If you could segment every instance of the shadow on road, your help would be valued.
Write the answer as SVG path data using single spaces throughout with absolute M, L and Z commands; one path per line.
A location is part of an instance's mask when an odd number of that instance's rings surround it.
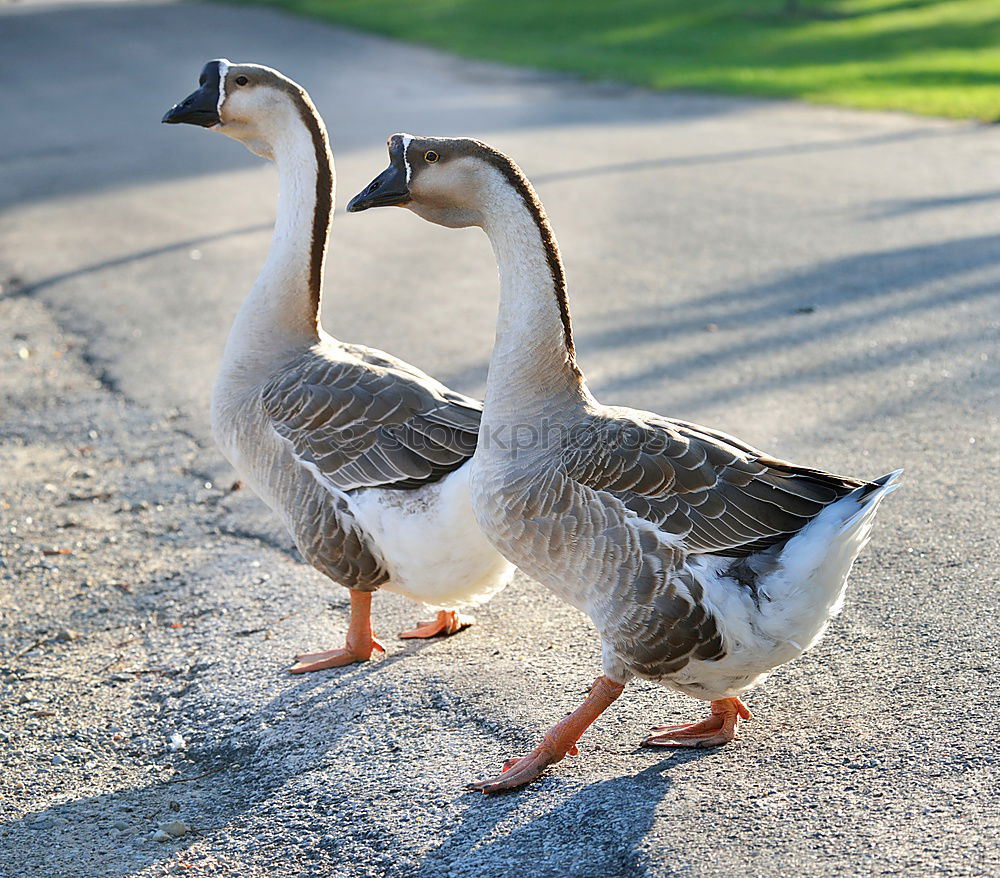
M 587 125 L 599 120 L 603 126 L 671 123 L 747 110 L 748 100 L 715 96 L 657 94 L 617 85 L 583 84 L 573 77 L 484 66 L 481 78 L 467 77 L 465 89 L 456 91 L 450 67 L 439 63 L 440 82 L 428 76 L 407 88 L 331 75 L 331 67 L 368 69 L 372 56 L 386 56 L 384 39 L 315 23 L 305 32 L 297 19 L 262 8 L 203 6 L 197 12 L 202 25 L 196 32 L 176 26 L 178 6 L 171 3 L 138 3 L 22 8 L 5 16 L 0 42 L 0 79 L 11 85 L 5 116 L 5 142 L 0 154 L 0 205 L 24 205 L 34 201 L 257 166 L 260 161 L 240 149 L 222 150 L 203 137 L 182 136 L 159 125 L 163 112 L 190 91 L 205 60 L 227 53 L 237 60 L 252 60 L 274 66 L 306 84 L 330 127 L 333 146 L 339 155 L 378 144 L 393 129 L 488 136 L 491 132 Z M 606 174 L 851 149 L 950 134 L 950 128 L 930 127 L 871 136 L 781 144 L 758 149 L 681 156 L 538 174 L 535 181 L 546 183 Z M 74 74 L 53 92 L 23 59 L 55 57 Z M 393 43 L 391 55 L 401 83 L 411 58 L 427 64 L 426 50 Z M 493 93 L 507 83 L 534 92 L 530 101 L 497 101 Z M 143 92 L 148 110 L 136 115 L 135 92 Z M 114 34 L 96 50 L 88 34 Z
M 347 769 L 336 752 L 339 744 L 370 727 L 389 729 L 383 707 L 395 696 L 385 678 L 388 667 L 433 645 L 428 640 L 379 662 L 296 679 L 287 689 L 241 721 L 242 731 L 191 752 L 172 778 L 107 794 L 72 799 L 4 824 L 6 831 L 36 835 L 41 843 L 54 828 L 59 831 L 60 860 L 76 859 L 89 874 L 122 878 L 148 866 L 168 860 L 205 837 L 224 843 L 227 833 L 254 833 L 253 821 L 266 820 L 273 835 L 286 823 L 288 847 L 297 845 L 296 821 L 349 815 L 353 824 L 370 821 L 373 833 L 381 833 L 380 803 L 350 796 L 350 784 L 321 782 L 322 775 Z M 713 751 L 676 752 L 637 773 L 573 788 L 573 782 L 553 774 L 524 789 L 492 798 L 473 792 L 459 798 L 464 812 L 447 836 L 424 851 L 397 849 L 389 832 L 382 840 L 386 875 L 444 876 L 452 869 L 494 868 L 508 849 L 546 851 L 545 863 L 585 863 L 588 874 L 636 874 L 643 857 L 640 847 L 655 818 L 658 805 L 671 788 L 670 770 L 713 755 Z M 157 825 L 183 817 L 193 831 L 165 844 L 150 839 Z M 318 857 L 349 855 L 334 834 L 315 842 Z M 33 862 L 20 864 L 26 874 L 46 874 L 46 845 L 39 844 Z M 376 757 L 350 767 L 359 773 L 395 770 Z M 131 846 L 128 865 L 102 862 L 103 853 Z M 487 715 L 485 705 L 448 703 L 469 719 Z M 94 822 L 105 824 L 106 848 L 94 850 Z M 523 728 L 499 729 L 501 737 L 524 738 Z M 434 711 L 435 698 L 432 692 L 415 710 Z M 493 735 L 499 733 L 495 719 L 488 724 Z M 413 787 L 414 803 L 420 802 L 419 786 Z M 130 825 L 123 831 L 114 825 L 116 819 Z M 525 823 L 524 816 L 543 810 Z
M 540 861 L 525 873 L 533 875 L 643 875 L 641 844 L 652 825 L 660 802 L 673 786 L 668 771 L 684 763 L 710 755 L 710 751 L 693 751 L 665 759 L 635 774 L 596 782 L 567 794 L 551 779 L 545 786 L 545 812 L 506 831 L 505 824 L 520 812 L 538 808 L 540 791 L 531 786 L 521 790 L 492 797 L 470 792 L 464 818 L 450 835 L 424 855 L 417 877 L 434 878 L 457 868 L 469 874 L 485 871 L 508 859 L 511 850 L 544 852 L 544 864 Z
M 799 853 L 817 848 L 829 824 L 839 834 L 828 850 L 839 866 L 858 863 L 853 842 L 863 836 L 888 874 L 903 828 L 924 865 L 923 847 L 946 836 L 973 848 L 954 828 L 979 814 L 977 786 L 920 772 L 969 772 L 979 765 L 980 749 L 966 731 L 945 757 L 926 755 L 946 729 L 989 728 L 979 635 L 991 616 L 982 609 L 994 537 L 981 498 L 988 466 L 966 467 L 969 446 L 984 457 L 993 447 L 952 429 L 987 430 L 990 420 L 975 407 L 998 387 L 978 359 L 990 328 L 985 305 L 1000 287 L 1000 234 L 972 234 L 979 216 L 906 229 L 910 215 L 1000 201 L 996 183 L 967 173 L 959 195 L 949 195 L 932 160 L 927 173 L 861 194 L 849 173 L 823 207 L 862 203 L 846 215 L 853 235 L 824 231 L 764 276 L 753 247 L 802 247 L 794 217 L 815 209 L 816 198 L 782 190 L 766 203 L 793 213 L 734 244 L 708 225 L 705 238 L 718 252 L 663 254 L 660 238 L 637 236 L 634 250 L 619 248 L 598 277 L 612 282 L 625 259 L 655 256 L 650 288 L 586 300 L 597 319 L 580 321 L 577 340 L 584 369 L 593 362 L 603 396 L 656 399 L 654 409 L 680 417 L 714 405 L 737 417 L 809 420 L 808 404 L 835 398 L 838 430 L 884 418 L 873 449 L 930 476 L 908 483 L 900 536 L 883 530 L 885 568 L 863 557 L 852 605 L 868 600 L 853 639 L 829 641 L 835 660 L 804 662 L 780 681 L 792 704 L 815 696 L 859 705 L 855 722 L 842 731 L 819 715 L 800 736 L 806 751 L 758 748 L 749 761 L 700 762 L 698 774 L 676 770 L 713 753 L 680 753 L 636 773 L 585 784 L 571 771 L 556 770 L 526 790 L 491 799 L 461 790 L 471 764 L 488 773 L 497 752 L 533 738 L 485 690 L 505 666 L 484 637 L 465 676 L 439 657 L 403 675 L 387 673 L 431 646 L 420 642 L 376 663 L 300 678 L 275 679 L 256 640 L 235 659 L 219 623 L 230 596 L 241 618 L 285 611 L 276 581 L 230 594 L 208 578 L 197 583 L 216 629 L 184 644 L 188 656 L 218 648 L 218 662 L 192 657 L 191 675 L 158 691 L 141 690 L 149 715 L 135 721 L 136 739 L 184 723 L 197 731 L 186 757 L 128 743 L 108 757 L 127 767 L 130 789 L 66 799 L 97 784 L 84 763 L 62 766 L 56 802 L 3 825 L 32 843 L 18 874 L 51 876 L 56 843 L 89 874 L 120 878 L 176 857 L 202 838 L 219 857 L 253 850 L 252 868 L 279 875 L 281 864 L 351 864 L 387 876 L 524 875 L 691 874 L 676 858 L 708 849 L 730 831 L 734 855 L 788 847 L 773 872 L 800 870 Z M 143 3 L 6 8 L 0 31 L 0 78 L 9 86 L 0 159 L 0 203 L 30 230 L 58 210 L 90 220 L 97 194 L 135 187 L 129 222 L 176 220 L 186 230 L 192 205 L 215 211 L 198 184 L 185 202 L 148 204 L 146 184 L 223 174 L 261 163 L 234 144 L 223 150 L 204 132 L 168 130 L 158 122 L 165 109 L 192 89 L 203 61 L 220 55 L 268 62 L 307 84 L 328 119 L 337 155 L 378 148 L 389 130 L 574 137 L 584 128 L 664 125 L 748 113 L 761 136 L 720 141 L 700 130 L 662 158 L 602 163 L 609 152 L 574 150 L 576 169 L 553 150 L 540 184 L 663 169 L 733 163 L 836 152 L 882 148 L 878 168 L 909 151 L 936 158 L 954 146 L 940 138 L 979 130 L 948 125 L 856 122 L 782 126 L 786 111 L 757 115 L 746 99 L 660 95 L 529 72 L 472 66 L 420 49 L 244 6 Z M 800 799 L 791 814 L 816 806 L 807 829 L 780 818 L 767 823 L 700 810 L 679 794 L 711 784 L 741 805 L 741 783 L 768 773 Z M 271 227 L 263 223 L 155 246 L 109 257 L 87 251 L 59 275 L 40 254 L 24 295 L 136 263 Z M 154 312 L 166 338 L 144 373 L 157 378 L 171 359 L 208 348 L 208 333 L 172 343 L 185 328 L 218 319 L 185 305 L 188 297 Z M 706 270 L 686 291 L 652 285 L 674 257 Z M 906 790 L 931 788 L 969 793 L 969 804 L 933 810 Z M 463 390 L 481 381 L 488 361 L 474 350 L 472 366 L 436 376 Z M 177 816 L 194 826 L 193 834 L 160 845 L 149 838 L 157 825 Z M 144 654 L 176 656 L 180 650 L 150 628 Z M 895 698 L 907 697 L 906 711 L 883 711 L 888 668 Z M 671 790 L 690 818 L 682 825 L 665 815 Z M 603 223 L 616 202 L 578 204 Z M 644 860 L 651 828 L 661 830 L 658 859 Z M 831 421 L 806 426 L 818 452 Z M 609 154 L 622 158 L 669 152 L 666 145 Z M 751 199 L 777 178 L 762 174 L 746 191 Z M 213 518 L 207 532 L 249 536 Z M 950 402 L 910 417 L 934 393 Z M 52 58 L 73 74 L 53 85 Z M 524 724 L 551 716 L 525 706 Z M 517 608 L 527 629 L 536 621 L 528 605 Z M 377 58 L 385 76 L 343 74 L 375 67 Z M 182 776 L 163 783 L 168 758 Z M 538 851 L 534 870 L 513 861 Z M 151 600 L 136 615 L 165 613 Z M 687 210 L 668 216 L 709 222 Z M 568 622 L 551 639 L 565 646 Z M 447 330 L 463 332 L 466 311 Z M 30 210 L 50 198 L 56 211 Z M 973 706 L 954 711 L 957 694 Z M 738 171 L 750 178 L 765 162 Z
M 538 184 L 545 184 L 618 173 L 638 172 L 666 168 L 730 163 L 757 159 L 848 150 L 935 137 L 953 135 L 949 129 L 929 127 L 925 129 L 902 131 L 863 137 L 800 142 L 753 149 L 670 157 L 611 164 L 534 175 L 532 179 Z
M 100 272 L 117 268 L 170 253 L 193 249 L 210 243 L 250 234 L 272 230 L 272 223 L 261 223 L 214 234 L 192 238 L 153 248 L 135 251 L 119 257 L 101 261 L 69 271 L 50 276 L 29 284 L 12 288 L 7 295 L 31 295 L 64 282 Z
M 387 669 L 400 660 L 408 659 L 432 645 L 432 641 L 413 642 L 402 652 L 374 663 L 349 667 L 337 672 L 289 678 L 289 687 L 241 722 L 241 730 L 254 729 L 191 751 L 174 778 L 107 794 L 70 799 L 3 824 L 7 831 L 37 835 L 36 858 L 19 864 L 22 875 L 52 875 L 43 841 L 54 828 L 59 829 L 59 862 L 73 859 L 81 864 L 81 875 L 121 878 L 168 859 L 225 826 L 229 832 L 249 831 L 244 816 L 252 812 L 278 825 L 307 817 L 306 811 L 329 815 L 357 812 L 358 803 L 348 799 L 335 784 L 318 784 L 308 802 L 274 803 L 275 791 L 315 772 L 337 771 L 338 759 L 329 755 L 345 737 L 356 735 L 369 719 L 376 724 L 383 718 L 380 705 L 393 696 L 383 679 Z M 172 842 L 155 842 L 150 838 L 157 825 L 183 817 L 194 831 Z M 128 866 L 106 863 L 94 858 L 127 845 L 133 848 Z M 95 821 L 105 825 L 106 848 L 93 851 Z M 113 825 L 116 819 L 130 825 L 122 832 Z M 175 814 L 169 802 L 176 801 L 180 810 Z M 291 828 L 288 845 L 295 845 Z
M 868 218 L 872 220 L 879 220 L 895 218 L 923 212 L 967 206 L 1000 200 L 1000 189 L 981 192 L 975 192 L 958 195 L 930 198 L 893 200 L 874 203 Z
M 746 395 L 761 395 L 799 385 L 823 385 L 832 375 L 847 376 L 874 373 L 889 374 L 893 367 L 918 362 L 941 351 L 961 352 L 985 330 L 974 322 L 961 332 L 926 333 L 860 353 L 849 344 L 857 332 L 902 318 L 917 317 L 933 327 L 934 316 L 956 305 L 969 305 L 995 298 L 999 279 L 993 276 L 1000 267 L 1000 235 L 991 234 L 849 256 L 822 262 L 760 284 L 689 296 L 678 295 L 662 305 L 649 304 L 639 312 L 628 307 L 602 315 L 603 329 L 577 331 L 577 347 L 585 370 L 591 356 L 608 361 L 608 352 L 651 346 L 657 353 L 648 366 L 617 375 L 602 386 L 602 397 L 661 391 L 672 416 Z M 712 382 L 712 388 L 691 379 L 712 369 L 734 369 L 752 362 L 771 362 L 766 374 L 747 381 Z M 773 365 L 775 352 L 788 354 L 818 343 L 825 345 L 826 357 L 809 367 L 796 366 L 794 372 Z M 717 330 L 697 352 L 671 356 L 671 341 L 704 331 L 709 323 Z M 451 386 L 470 386 L 486 374 L 487 359 L 459 373 L 440 377 Z M 904 410 L 915 398 L 928 393 L 932 386 L 925 382 L 911 388 L 899 387 L 893 390 L 892 406 Z M 727 330 L 748 327 L 755 329 L 738 340 L 728 338 Z M 942 376 L 942 383 L 954 383 L 954 376 Z
M 828 342 L 829 358 L 811 368 L 797 368 L 794 374 L 779 372 L 748 387 L 736 383 L 708 393 L 698 390 L 698 402 L 718 403 L 748 392 L 765 392 L 796 384 L 821 382 L 832 372 L 842 375 L 885 371 L 889 366 L 921 358 L 942 347 L 962 350 L 981 327 L 969 326 L 969 332 L 944 338 L 901 339 L 898 344 L 858 357 L 839 343 L 861 328 L 907 316 L 934 313 L 956 303 L 967 303 L 996 296 L 996 282 L 966 281 L 962 276 L 1000 266 L 1000 235 L 983 235 L 923 246 L 851 256 L 822 263 L 762 285 L 700 297 L 682 304 L 645 309 L 640 322 L 583 336 L 581 347 L 598 350 L 653 341 L 659 342 L 700 329 L 713 320 L 722 334 L 729 325 L 750 323 L 760 328 L 743 343 L 712 344 L 707 352 L 661 362 L 616 381 L 611 390 L 626 390 L 653 382 L 665 385 L 671 376 L 690 374 L 710 364 L 715 368 L 824 340 Z M 686 407 L 695 403 L 681 388 L 679 396 L 671 389 L 671 404 Z M 936 284 L 946 280 L 947 292 Z M 793 316 L 791 327 L 784 318 Z

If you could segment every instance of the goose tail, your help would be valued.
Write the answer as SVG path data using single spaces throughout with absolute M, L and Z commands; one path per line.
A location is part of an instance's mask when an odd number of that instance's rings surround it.
M 785 639 L 803 652 L 818 641 L 830 619 L 840 611 L 845 597 L 847 580 L 854 562 L 870 539 L 875 517 L 882 500 L 899 487 L 901 469 L 861 486 L 832 504 L 781 549 L 775 569 L 761 584 L 770 601 L 761 604 L 763 626 L 779 639 Z

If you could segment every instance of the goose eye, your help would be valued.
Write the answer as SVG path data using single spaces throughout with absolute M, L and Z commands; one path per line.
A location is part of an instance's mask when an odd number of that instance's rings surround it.
M 436 151 L 432 150 L 428 150 L 424 155 L 425 161 L 429 163 L 436 163 L 439 159 L 439 155 Z
M 248 84 L 248 79 L 245 75 L 236 76 L 235 83 L 240 86 L 244 86 Z

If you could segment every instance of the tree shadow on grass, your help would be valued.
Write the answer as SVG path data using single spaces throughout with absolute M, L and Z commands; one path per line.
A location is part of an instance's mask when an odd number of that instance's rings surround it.
M 866 18 L 898 12 L 909 12 L 939 4 L 942 0 L 896 0 L 861 9 L 850 9 L 830 8 L 825 4 L 816 0 L 773 0 L 773 10 L 749 11 L 742 13 L 742 17 L 750 20 L 794 23 L 798 21 L 834 21 Z
M 698 52 L 714 51 L 711 65 L 704 65 L 705 75 L 716 82 L 720 72 L 729 73 L 750 69 L 770 70 L 808 65 L 829 66 L 828 78 L 835 82 L 839 68 L 852 77 L 851 67 L 859 62 L 889 65 L 922 50 L 933 52 L 948 47 L 965 50 L 992 49 L 1000 34 L 1000 19 L 963 21 L 940 20 L 930 17 L 913 19 L 905 18 L 895 27 L 852 28 L 849 34 L 836 27 L 825 29 L 820 25 L 804 40 L 790 34 L 798 23 L 795 18 L 770 18 L 770 25 L 756 29 L 755 40 L 769 48 L 765 57 L 754 49 L 748 53 L 746 27 L 735 19 L 719 15 L 711 32 L 702 21 L 690 29 L 666 25 L 618 32 L 604 43 L 623 59 L 629 53 L 641 56 L 683 48 L 685 38 L 711 33 L 711 45 L 695 44 Z
M 335 153 L 375 147 L 392 127 L 460 134 L 556 129 L 565 126 L 670 123 L 743 111 L 747 99 L 705 95 L 652 94 L 637 88 L 584 83 L 571 76 L 472 65 L 458 86 L 452 65 L 427 59 L 426 50 L 400 45 L 389 51 L 379 38 L 259 8 L 146 2 L 29 9 L 5 15 L 0 46 L 0 74 L 14 85 L 7 121 L 12 136 L 0 159 L 6 173 L 0 204 L 19 206 L 50 198 L 230 171 L 259 165 L 259 161 L 234 145 L 227 149 L 192 130 L 166 130 L 158 121 L 163 111 L 189 91 L 203 62 L 219 52 L 218 33 L 225 33 L 233 54 L 252 57 L 283 70 L 307 85 L 321 111 L 328 112 Z M 386 71 L 387 78 L 399 74 L 399 85 L 342 76 L 341 70 L 373 68 L 373 59 L 389 57 L 402 68 L 415 64 L 423 71 L 419 86 L 408 85 L 403 68 Z M 54 90 L 45 79 L 29 75 L 30 63 L 59 64 L 75 74 Z M 972 25 L 953 39 L 975 39 L 992 46 L 996 30 Z M 845 148 L 844 142 L 788 145 L 789 152 Z M 103 31 L 123 36 L 99 45 L 79 35 Z M 844 53 L 842 39 L 817 45 L 837 59 Z M 503 88 L 517 89 L 520 100 L 495 100 Z M 679 164 L 699 160 L 692 157 L 673 160 Z M 48 123 L 52 118 L 64 122 L 57 129 Z M 760 154 L 781 154 L 781 147 Z M 628 99 L 614 100 L 616 90 Z M 194 30 L 189 16 L 200 22 Z

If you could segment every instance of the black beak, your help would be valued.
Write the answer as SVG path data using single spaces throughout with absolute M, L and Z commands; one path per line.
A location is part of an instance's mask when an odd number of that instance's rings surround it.
M 171 124 L 187 123 L 204 127 L 212 127 L 221 123 L 218 111 L 220 92 L 220 61 L 210 61 L 205 65 L 200 78 L 201 87 L 169 110 L 163 117 L 161 122 Z
M 213 127 L 221 122 L 218 113 L 218 88 L 210 88 L 202 87 L 174 106 L 162 117 L 162 123 L 175 124 L 184 123 L 198 125 L 204 127 Z
M 370 208 L 384 206 L 399 206 L 407 204 L 411 199 L 407 183 L 405 168 L 400 169 L 394 161 L 363 190 L 350 201 L 347 207 L 347 212 L 359 212 Z

